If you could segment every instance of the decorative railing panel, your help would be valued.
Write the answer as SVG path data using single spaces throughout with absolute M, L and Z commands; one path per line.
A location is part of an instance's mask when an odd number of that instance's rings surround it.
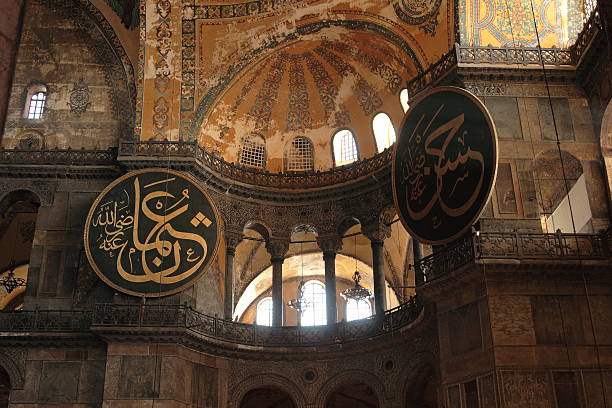
M 427 280 L 430 281 L 458 269 L 462 266 L 481 259 L 506 259 L 529 260 L 537 259 L 542 260 L 602 260 L 610 258 L 612 254 L 610 243 L 610 230 L 602 234 L 522 233 L 500 233 L 488 232 L 464 238 L 448 248 L 418 261 L 416 267 L 425 274 Z
M 117 149 L 101 150 L 56 149 L 48 150 L 10 149 L 4 149 L 0 148 L 0 163 L 5 164 L 10 164 L 25 165 L 29 164 L 44 165 L 105 165 L 112 164 L 116 158 Z
M 522 65 L 534 64 L 559 65 L 571 65 L 574 63 L 571 50 L 567 49 L 547 48 L 540 49 L 536 48 L 510 47 L 479 47 L 459 46 L 458 49 L 459 54 L 457 59 L 459 63 L 481 63 L 504 64 L 524 64 Z
M 144 142 L 122 142 L 119 149 L 119 155 L 123 157 L 161 157 L 169 160 L 184 159 L 196 159 L 200 165 L 225 177 L 248 184 L 278 187 L 297 188 L 327 186 L 369 175 L 390 163 L 392 149 L 388 149 L 374 157 L 362 160 L 349 165 L 336 168 L 322 172 L 276 173 L 272 173 L 227 162 L 193 142 L 148 141 Z
M 33 310 L 35 311 L 6 311 L 0 312 L 0 332 L 81 332 L 89 330 L 92 318 L 92 311 L 69 311 Z

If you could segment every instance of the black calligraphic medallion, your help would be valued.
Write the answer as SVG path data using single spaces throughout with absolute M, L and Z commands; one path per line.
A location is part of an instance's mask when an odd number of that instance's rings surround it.
M 395 205 L 404 226 L 412 236 L 422 243 L 442 245 L 454 240 L 466 232 L 478 218 L 489 199 L 496 175 L 497 165 L 497 140 L 495 128 L 486 107 L 472 94 L 460 88 L 452 87 L 440 87 L 427 92 L 411 106 L 403 121 L 393 157 L 392 182 Z
M 220 239 L 220 218 L 213 202 L 205 191 L 190 178 L 176 171 L 163 169 L 144 169 L 129 173 L 112 182 L 95 200 L 87 216 L 84 238 L 87 257 L 91 265 L 99 277 L 110 286 L 122 292 L 137 296 L 154 297 L 167 295 L 178 292 L 194 284 L 206 271 L 217 250 Z

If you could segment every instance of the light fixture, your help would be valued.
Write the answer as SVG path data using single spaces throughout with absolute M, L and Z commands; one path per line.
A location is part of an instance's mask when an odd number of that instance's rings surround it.
M 303 271 L 304 273 L 303 258 L 302 243 L 300 243 L 301 272 L 301 280 L 297 290 L 298 297 L 289 301 L 287 304 L 290 307 L 301 313 L 308 307 L 309 307 L 310 303 L 304 296 L 304 286 Z
M 15 260 L 11 260 L 7 269 L 8 271 L 8 276 L 0 277 L 0 283 L 5 289 L 7 293 L 10 293 L 18 287 L 26 286 L 26 280 L 22 278 L 15 277 L 14 271 L 17 267 L 14 261 Z
M 356 242 L 356 236 L 355 234 L 354 245 L 355 271 L 353 278 L 354 283 L 355 281 L 355 286 L 347 289 L 341 292 L 340 295 L 346 300 L 352 300 L 359 301 L 364 300 L 371 297 L 372 295 L 371 291 L 364 287 L 359 284 L 361 279 L 361 275 L 358 270 L 357 265 Z
M 15 277 L 14 271 L 18 266 L 14 259 L 15 247 L 16 243 L 16 239 L 13 239 L 12 246 L 11 254 L 11 258 L 6 269 L 2 273 L 6 272 L 8 270 L 7 276 L 0 277 L 0 283 L 5 289 L 7 293 L 10 293 L 18 287 L 26 286 L 26 280 L 22 278 Z

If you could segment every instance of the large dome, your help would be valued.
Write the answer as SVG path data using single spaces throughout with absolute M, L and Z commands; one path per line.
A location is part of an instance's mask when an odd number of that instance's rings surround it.
M 272 172 L 279 172 L 284 169 L 283 160 L 288 145 L 295 137 L 302 136 L 310 140 L 313 146 L 314 170 L 324 170 L 333 167 L 331 143 L 333 135 L 339 130 L 348 129 L 355 135 L 360 159 L 376 154 L 376 145 L 372 130 L 372 119 L 377 113 L 384 112 L 389 115 L 394 125 L 398 127 L 403 115 L 398 96 L 407 80 L 417 73 L 411 61 L 402 49 L 379 34 L 352 31 L 335 26 L 301 38 L 264 56 L 240 75 L 217 99 L 203 123 L 198 137 L 200 145 L 231 162 L 238 162 L 244 141 L 255 136 L 265 144 L 265 169 Z

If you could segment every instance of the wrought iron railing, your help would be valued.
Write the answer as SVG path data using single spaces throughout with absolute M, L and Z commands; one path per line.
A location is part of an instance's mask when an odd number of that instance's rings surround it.
M 162 305 L 131 305 L 99 304 L 95 306 L 92 327 L 147 327 L 184 328 L 205 337 L 238 344 L 279 347 L 328 345 L 372 338 L 396 331 L 417 319 L 422 309 L 420 302 L 415 298 L 411 298 L 408 302 L 388 311 L 381 317 L 373 316 L 369 318 L 356 321 L 339 323 L 332 325 L 313 327 L 291 326 L 271 327 L 238 323 L 206 315 L 184 306 Z
M 25 165 L 29 164 L 42 165 L 107 165 L 113 163 L 116 158 L 116 149 L 102 150 L 68 149 L 35 150 L 25 149 L 6 149 L 0 148 L 0 164 L 16 164 Z
M 575 42 L 571 48 L 574 63 L 577 64 L 585 53 L 592 41 L 600 30 L 601 22 L 599 8 L 597 5 L 593 10 L 589 18 L 586 22 L 583 28 L 577 37 Z
M 486 232 L 473 236 L 468 236 L 459 240 L 453 245 L 418 261 L 416 266 L 425 276 L 428 282 L 458 269 L 465 265 L 484 259 L 551 260 L 603 260 L 612 258 L 611 231 L 600 234 L 522 233 L 506 233 Z
M 458 46 L 458 63 L 473 63 L 478 64 L 482 63 L 499 64 L 520 64 L 524 65 L 535 64 L 541 65 L 542 64 L 559 66 L 564 65 L 572 65 L 574 62 L 572 53 L 570 49 L 550 48 L 542 48 L 541 51 L 537 48 L 517 47 L 498 47 L 488 46 L 484 47 L 468 46 Z
M 88 331 L 91 325 L 92 315 L 92 311 L 67 310 L 63 311 L 53 310 L 35 310 L 29 311 L 22 310 L 18 311 L 4 311 L 0 312 L 0 332 L 81 332 Z
M 203 148 L 194 142 L 146 141 L 142 142 L 121 142 L 118 155 L 124 158 L 151 157 L 161 157 L 169 160 L 182 159 L 195 159 L 203 166 L 225 177 L 248 184 L 279 187 L 294 188 L 315 187 L 331 185 L 369 175 L 390 163 L 392 153 L 392 149 L 388 149 L 381 153 L 370 158 L 359 161 L 352 164 L 320 172 L 272 173 L 228 162 Z
M 436 84 L 453 69 L 457 66 L 457 56 L 458 54 L 455 49 L 452 49 L 433 64 L 424 72 L 418 76 L 410 80 L 407 85 L 408 92 L 411 97 L 417 94 L 428 87 Z

